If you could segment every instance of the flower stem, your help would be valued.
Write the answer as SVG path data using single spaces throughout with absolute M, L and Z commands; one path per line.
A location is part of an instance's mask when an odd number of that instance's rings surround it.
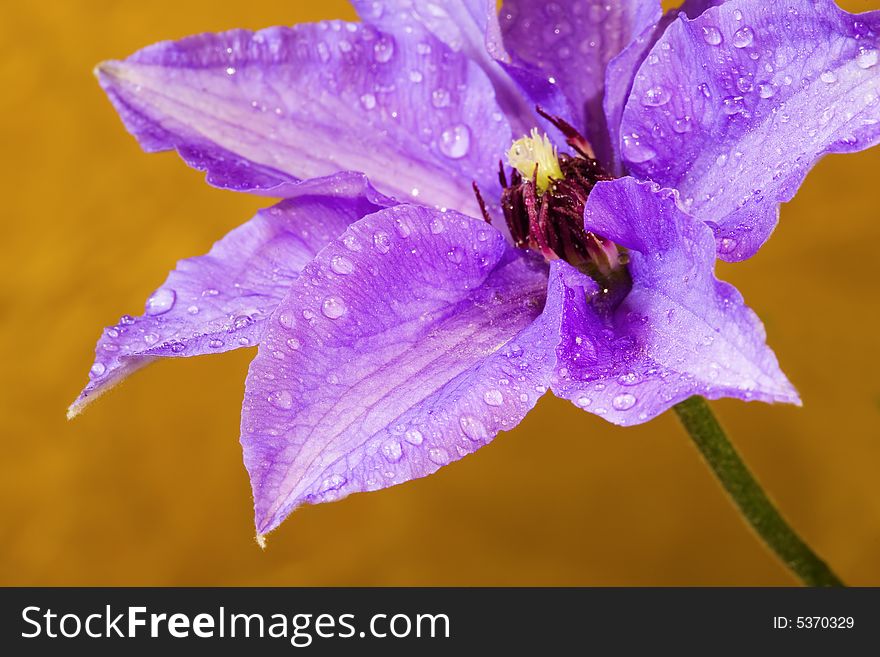
M 806 586 L 845 586 L 821 558 L 815 554 L 787 523 L 760 486 L 728 439 L 705 399 L 694 396 L 678 404 L 674 408 L 684 427 L 721 484 L 731 497 L 747 521 L 765 543 Z

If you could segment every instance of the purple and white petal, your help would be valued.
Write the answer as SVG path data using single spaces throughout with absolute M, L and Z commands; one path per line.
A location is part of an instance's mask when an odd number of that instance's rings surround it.
M 276 195 L 291 181 L 348 170 L 366 173 L 380 191 L 398 198 L 479 213 L 470 185 L 475 179 L 491 198 L 497 196 L 497 160 L 512 140 L 509 124 L 497 104 L 491 83 L 477 65 L 425 32 L 414 44 L 368 26 L 338 21 L 251 32 L 242 30 L 196 36 L 148 47 L 124 61 L 105 62 L 98 68 L 99 79 L 128 127 L 148 151 L 175 149 L 191 164 L 208 170 L 210 182 L 235 189 Z
M 593 281 L 564 263 L 555 263 L 547 296 L 564 295 L 559 364 L 553 391 L 587 410 L 619 425 L 643 423 L 693 394 L 711 398 L 728 397 L 769 402 L 799 403 L 798 395 L 779 368 L 776 357 L 766 344 L 766 334 L 760 321 L 735 288 L 714 276 L 715 245 L 711 229 L 676 206 L 675 192 L 629 178 L 599 183 L 590 194 L 585 213 L 585 227 L 628 249 L 632 289 L 614 310 L 604 308 Z
M 569 100 L 575 115 L 575 126 L 582 129 L 605 165 L 611 150 L 603 108 L 607 64 L 636 38 L 660 19 L 662 11 L 659 0 L 623 0 L 611 3 L 604 0 L 568 0 L 546 3 L 527 0 L 505 0 L 501 13 L 501 23 L 504 42 L 515 63 L 522 63 L 540 70 L 545 78 L 552 78 Z
M 95 360 L 89 372 L 90 380 L 68 411 L 69 418 L 75 416 L 90 402 L 157 357 L 182 357 L 216 353 L 258 344 L 268 318 L 305 265 L 329 242 L 340 235 L 351 223 L 381 208 L 370 199 L 376 195 L 365 186 L 363 194 L 346 195 L 347 190 L 339 186 L 340 195 L 336 197 L 307 194 L 260 211 L 254 218 L 232 231 L 216 244 L 207 255 L 180 261 L 162 286 L 149 296 L 142 316 L 123 315 L 117 324 L 105 328 L 97 344 Z M 299 192 L 327 188 L 318 181 L 312 181 Z
M 398 206 L 361 219 L 309 263 L 273 315 L 248 375 L 242 415 L 242 444 L 255 498 L 255 524 L 260 536 L 273 529 L 299 505 L 335 500 L 356 492 L 379 489 L 424 476 L 488 443 L 499 431 L 514 428 L 546 390 L 555 359 L 556 325 L 538 321 L 545 301 L 547 266 L 538 256 L 512 248 L 496 230 L 482 222 L 454 212 L 444 213 L 417 206 Z
M 783 0 L 771 4 L 758 0 L 729 0 L 691 20 L 681 17 L 666 30 L 637 74 L 621 124 L 622 152 L 630 173 L 679 190 L 688 211 L 714 227 L 719 256 L 734 262 L 752 256 L 769 236 L 778 221 L 779 203 L 790 200 L 813 165 L 826 153 L 858 151 L 876 144 L 880 137 L 880 12 L 852 15 L 839 9 L 831 0 Z

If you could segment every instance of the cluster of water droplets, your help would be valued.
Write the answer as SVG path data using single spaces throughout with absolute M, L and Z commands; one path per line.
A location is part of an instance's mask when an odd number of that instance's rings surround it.
M 681 188 L 684 206 L 705 205 L 723 199 L 733 207 L 766 196 L 768 186 L 789 177 L 795 169 L 810 166 L 814 158 L 834 143 L 856 147 L 862 131 L 873 130 L 880 119 L 880 83 L 874 70 L 879 61 L 875 35 L 861 21 L 839 28 L 848 35 L 826 45 L 827 53 L 813 52 L 805 69 L 805 48 L 816 49 L 815 35 L 810 32 L 788 34 L 792 29 L 771 26 L 759 34 L 740 10 L 729 12 L 733 20 L 722 27 L 701 19 L 694 28 L 708 50 L 698 55 L 719 71 L 711 80 L 685 75 L 680 79 L 668 77 L 668 63 L 695 57 L 692 53 L 675 53 L 673 44 L 663 41 L 649 54 L 636 79 L 634 94 L 645 111 L 636 130 L 624 130 L 621 152 L 628 161 L 649 168 L 690 166 Z M 727 140 L 714 140 L 715 147 L 686 153 L 676 146 L 674 162 L 667 157 L 655 163 L 659 149 L 669 154 L 679 136 L 692 131 L 697 125 L 703 130 L 728 134 Z M 722 253 L 735 253 L 747 237 L 728 234 L 719 244 Z M 825 56 L 825 66 L 816 66 L 820 56 Z M 754 226 L 744 225 L 739 232 L 748 232 Z

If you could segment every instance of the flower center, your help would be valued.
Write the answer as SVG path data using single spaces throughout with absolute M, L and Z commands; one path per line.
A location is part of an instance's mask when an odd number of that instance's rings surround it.
M 611 241 L 584 229 L 584 208 L 590 192 L 598 182 L 612 179 L 595 159 L 588 141 L 564 120 L 548 115 L 538 108 L 538 112 L 556 126 L 564 135 L 574 154 L 560 154 L 547 137 L 534 128 L 530 135 L 515 141 L 507 153 L 508 164 L 512 167 L 509 179 L 502 162 L 499 173 L 502 188 L 501 207 L 516 247 L 530 249 L 542 254 L 547 260 L 562 259 L 591 276 L 606 289 L 619 278 L 628 279 L 625 265 L 629 261 L 625 250 Z M 479 203 L 484 206 L 477 189 Z M 488 213 L 484 212 L 485 218 L 489 221 Z

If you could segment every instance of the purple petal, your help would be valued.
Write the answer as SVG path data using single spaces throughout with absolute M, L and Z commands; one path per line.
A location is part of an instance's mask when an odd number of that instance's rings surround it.
M 553 392 L 616 424 L 643 423 L 691 395 L 777 402 L 800 403 L 796 392 L 780 370 L 775 356 L 765 343 L 766 334 L 759 319 L 745 304 L 735 288 L 714 278 L 715 248 L 711 229 L 677 208 L 673 190 L 662 190 L 631 178 L 599 183 L 590 194 L 585 213 L 585 227 L 629 249 L 632 289 L 620 305 L 608 311 L 595 296 L 596 287 L 593 281 L 564 263 L 554 263 L 547 297 L 565 296 L 557 377 L 553 384 Z
M 248 376 L 242 416 L 242 445 L 255 496 L 255 524 L 260 535 L 272 530 L 299 505 L 334 500 L 356 492 L 382 488 L 427 475 L 489 442 L 499 431 L 513 428 L 546 390 L 559 334 L 538 320 L 545 300 L 547 268 L 541 259 L 509 246 L 499 232 L 484 223 L 453 212 L 443 213 L 416 206 L 400 206 L 363 218 L 322 251 L 305 270 L 273 315 Z
M 666 12 L 658 22 L 647 27 L 616 56 L 608 63 L 605 75 L 605 93 L 603 105 L 609 139 L 605 147 L 607 152 L 601 150 L 600 155 L 608 164 L 609 170 L 619 176 L 623 173 L 619 146 L 620 140 L 620 126 L 624 109 L 631 92 L 634 78 L 636 73 L 657 41 L 680 12 L 684 12 L 689 18 L 695 18 L 709 8 L 720 5 L 726 0 L 685 0 L 679 8 Z
M 690 21 L 682 17 L 668 28 L 638 72 L 621 124 L 623 156 L 632 174 L 679 190 L 689 212 L 713 225 L 721 258 L 737 261 L 752 256 L 767 239 L 778 221 L 778 203 L 791 200 L 810 168 L 826 153 L 857 151 L 876 144 L 880 135 L 880 66 L 878 62 L 879 11 L 854 16 L 837 8 L 832 1 L 783 0 L 777 4 L 754 0 L 730 0 Z
M 661 15 L 660 3 L 656 0 L 623 0 L 616 2 L 569 0 L 547 3 L 524 0 L 507 0 L 502 7 L 501 18 L 505 44 L 515 63 L 524 63 L 536 68 L 559 85 L 575 110 L 575 126 L 583 128 L 594 148 L 607 165 L 611 149 L 602 107 L 607 64 L 640 34 L 658 21 Z
M 108 62 L 99 67 L 99 79 L 130 130 L 148 151 L 176 149 L 191 165 L 207 169 L 211 183 L 270 195 L 299 178 L 322 176 L 346 169 L 365 173 L 383 193 L 434 205 L 478 212 L 470 184 L 475 179 L 491 197 L 496 195 L 498 157 L 510 145 L 510 127 L 496 104 L 492 86 L 480 69 L 462 54 L 454 52 L 430 34 L 414 35 L 408 40 L 353 23 L 331 22 L 251 32 L 239 30 L 156 44 L 121 62 Z
M 150 295 L 143 316 L 124 315 L 117 324 L 104 329 L 96 348 L 96 357 L 89 374 L 90 380 L 68 411 L 69 418 L 75 416 L 90 402 L 157 357 L 182 357 L 216 353 L 258 344 L 266 321 L 307 262 L 331 240 L 341 234 L 350 223 L 378 209 L 376 193 L 364 187 L 358 195 L 351 179 L 347 190 L 339 179 L 333 178 L 333 188 L 339 192 L 336 197 L 308 194 L 326 188 L 331 181 L 310 181 L 297 191 L 307 194 L 261 211 L 251 220 L 232 231 L 215 245 L 207 255 L 181 261 L 162 286 Z
M 396 36 L 402 37 L 417 30 L 426 30 L 442 41 L 455 52 L 461 52 L 481 67 L 493 86 L 498 104 L 510 123 L 515 137 L 527 133 L 538 124 L 553 133 L 553 128 L 536 114 L 533 107 L 540 105 L 549 111 L 570 120 L 571 110 L 557 88 L 530 68 L 511 64 L 509 55 L 504 48 L 495 0 L 450 0 L 441 4 L 431 0 L 356 0 L 352 3 L 365 21 Z
M 665 13 L 657 23 L 646 28 L 615 57 L 607 65 L 605 77 L 605 92 L 603 103 L 606 125 L 609 138 L 605 146 L 606 152 L 599 152 L 603 160 L 615 175 L 622 175 L 623 171 L 619 146 L 620 140 L 620 127 L 625 106 L 630 96 L 636 73 L 655 44 L 671 22 L 675 19 L 677 12 L 673 11 Z

